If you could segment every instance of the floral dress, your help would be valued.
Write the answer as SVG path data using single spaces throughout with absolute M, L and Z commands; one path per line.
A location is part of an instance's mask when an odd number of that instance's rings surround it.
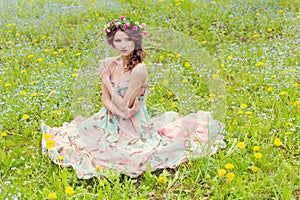
M 72 166 L 76 171 L 77 176 L 82 179 L 89 179 L 96 176 L 108 176 L 112 173 L 121 173 L 126 174 L 132 177 L 136 177 L 148 170 L 153 171 L 160 168 L 173 168 L 184 162 L 208 155 L 216 153 L 219 147 L 224 145 L 224 124 L 214 119 L 209 112 L 200 111 L 183 116 L 175 112 L 169 111 L 162 114 L 151 119 L 146 108 L 146 96 L 150 90 L 147 83 L 141 89 L 141 93 L 136 99 L 134 103 L 136 108 L 135 113 L 131 118 L 122 118 L 110 112 L 104 106 L 99 112 L 88 118 L 78 116 L 70 123 L 64 123 L 62 127 L 55 127 L 51 128 L 42 122 L 41 127 L 43 133 L 42 142 L 43 154 L 48 154 L 53 162 L 64 167 Z M 124 96 L 130 80 L 125 79 L 117 84 L 111 80 L 115 90 L 122 96 Z

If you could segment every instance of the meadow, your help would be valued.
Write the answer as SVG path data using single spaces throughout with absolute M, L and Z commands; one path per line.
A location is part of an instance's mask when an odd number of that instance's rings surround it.
M 161 0 L 136 1 L 132 0 L 110 1 L 74 0 L 0 0 L 1 9 L 0 62 L 0 199 L 198 199 L 299 199 L 300 193 L 300 17 L 300 5 L 298 0 L 219 0 L 211 1 Z M 180 45 L 175 42 L 174 51 L 155 48 L 146 50 L 152 87 L 147 99 L 147 107 L 151 116 L 170 110 L 184 114 L 198 110 L 217 110 L 222 112 L 220 118 L 226 125 L 226 147 L 214 155 L 201 158 L 183 164 L 174 169 L 165 169 L 145 173 L 136 179 L 123 175 L 115 175 L 84 180 L 78 179 L 71 168 L 62 168 L 56 165 L 46 156 L 42 156 L 41 143 L 42 138 L 40 127 L 41 120 L 52 126 L 61 126 L 63 122 L 71 121 L 78 110 L 74 104 L 82 102 L 84 98 L 78 88 L 78 80 L 84 80 L 82 67 L 94 64 L 86 64 L 106 38 L 102 30 L 105 24 L 122 15 L 127 16 L 139 22 L 144 22 L 150 27 L 171 28 L 187 36 L 209 54 L 213 67 L 212 71 L 199 70 L 197 64 L 190 61 L 177 50 Z M 86 103 L 93 103 L 93 112 L 101 109 L 101 83 L 94 72 L 89 75 L 99 82 L 89 90 L 90 98 Z M 221 104 L 215 103 L 216 96 L 207 84 L 208 80 L 223 84 Z M 151 65 L 157 67 L 151 71 Z

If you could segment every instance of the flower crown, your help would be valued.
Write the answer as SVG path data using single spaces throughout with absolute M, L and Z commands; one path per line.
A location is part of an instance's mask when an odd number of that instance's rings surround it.
M 144 23 L 143 22 L 140 26 L 139 22 L 135 22 L 131 19 L 129 17 L 125 18 L 126 17 L 122 16 L 118 19 L 115 19 L 107 24 L 105 26 L 104 32 L 108 35 L 110 32 L 116 29 L 121 29 L 119 28 L 127 29 L 131 29 L 135 31 L 141 31 L 145 36 L 149 33 L 146 31 L 145 32 L 146 24 Z

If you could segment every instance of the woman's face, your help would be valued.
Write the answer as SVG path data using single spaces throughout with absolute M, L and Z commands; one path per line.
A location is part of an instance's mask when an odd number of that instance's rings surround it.
M 113 44 L 114 47 L 118 53 L 124 56 L 126 56 L 128 55 L 134 50 L 135 46 L 134 42 L 125 32 L 121 31 L 117 31 L 114 37 Z

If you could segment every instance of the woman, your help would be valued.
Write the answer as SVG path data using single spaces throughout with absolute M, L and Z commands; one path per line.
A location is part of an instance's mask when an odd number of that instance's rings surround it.
M 149 91 L 147 68 L 143 61 L 145 54 L 142 48 L 142 41 L 143 35 L 147 35 L 144 24 L 140 24 L 122 16 L 117 20 L 110 22 L 105 29 L 108 43 L 121 55 L 102 60 L 99 69 L 99 74 L 102 79 L 102 94 L 103 108 L 90 118 L 77 117 L 69 124 L 65 123 L 63 127 L 52 128 L 42 123 L 41 127 L 44 134 L 42 144 L 44 153 L 48 152 L 52 160 L 56 163 L 63 166 L 72 166 L 76 171 L 78 177 L 88 179 L 94 176 L 102 175 L 106 176 L 113 172 L 126 174 L 133 177 L 138 176 L 147 170 L 153 171 L 159 168 L 173 168 L 186 161 L 214 153 L 218 150 L 218 145 L 223 139 L 224 125 L 213 119 L 210 113 L 201 111 L 184 116 L 174 112 L 167 112 L 150 120 L 147 112 L 145 99 Z

